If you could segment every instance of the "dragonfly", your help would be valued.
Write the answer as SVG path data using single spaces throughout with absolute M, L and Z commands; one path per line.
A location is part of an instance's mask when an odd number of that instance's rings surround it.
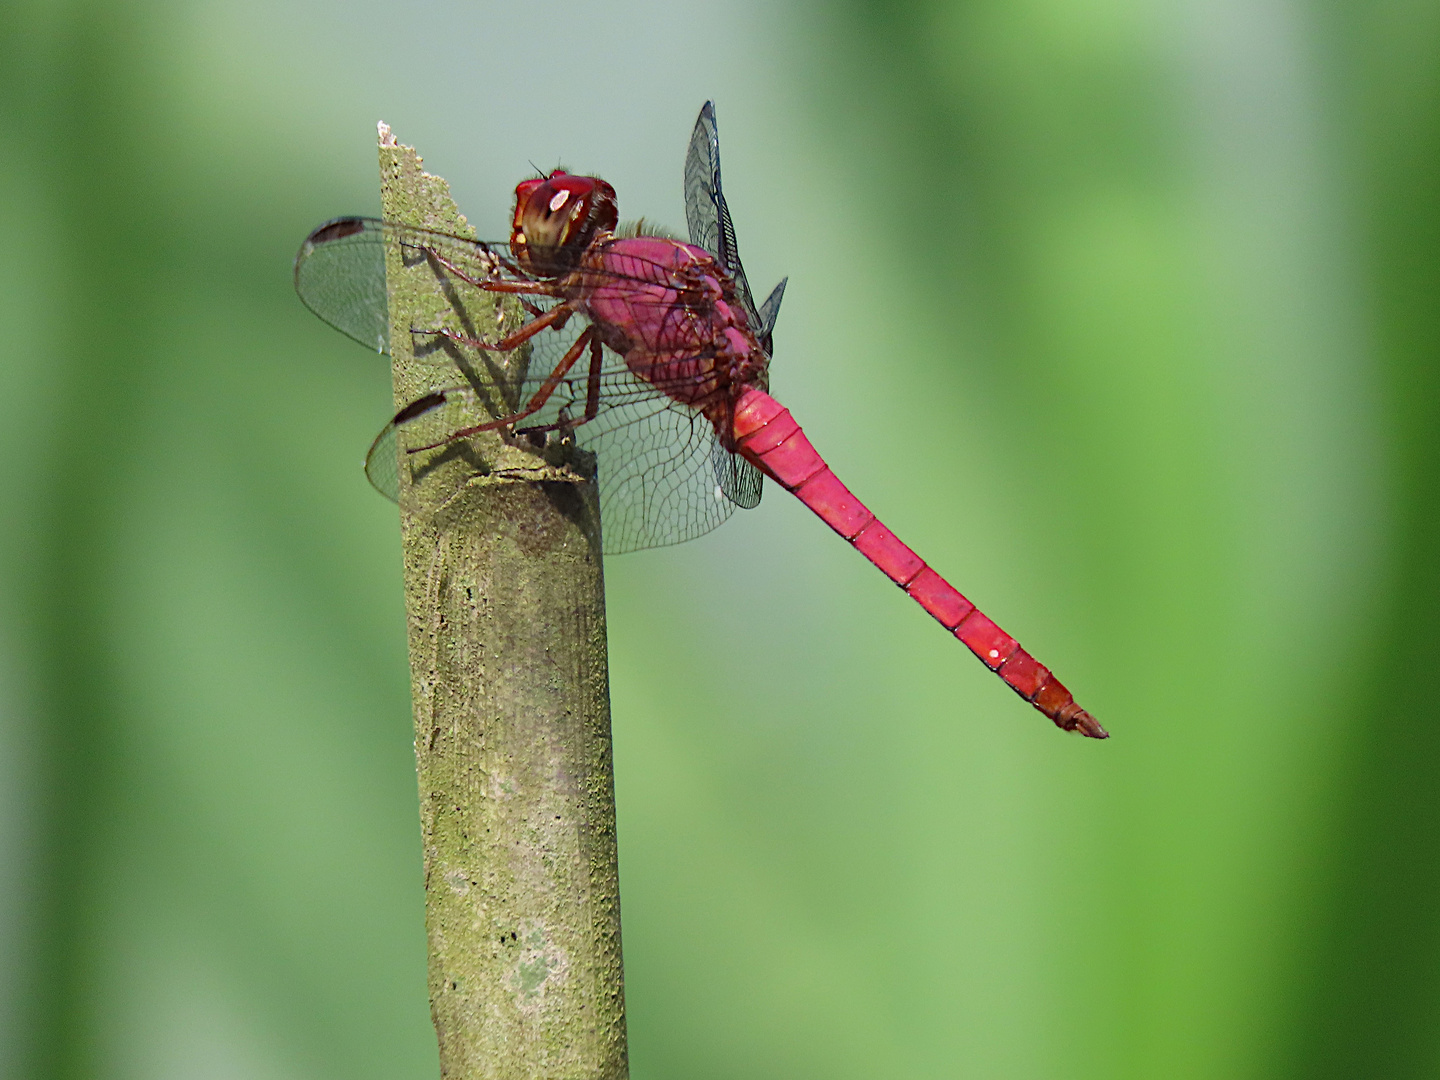
M 295 258 L 295 284 L 302 301 L 323 320 L 371 349 L 390 351 L 386 252 L 437 273 L 452 307 L 440 325 L 409 328 L 415 357 L 433 360 L 443 382 L 399 410 L 377 437 L 366 459 L 366 475 L 381 492 L 398 501 L 407 469 L 411 483 L 423 481 L 429 461 L 488 431 L 524 447 L 571 444 L 595 455 L 604 551 L 611 554 L 680 542 L 709 532 L 738 508 L 757 507 L 766 477 L 796 497 L 923 608 L 1020 696 L 1063 729 L 1101 740 L 1109 735 L 1057 678 L 902 541 L 839 481 L 787 409 L 768 393 L 773 334 L 786 280 L 757 305 L 741 264 L 733 221 L 721 187 L 718 129 L 712 101 L 700 110 L 687 151 L 683 178 L 689 242 L 639 223 L 621 227 L 614 187 L 599 178 L 554 170 L 517 184 L 510 238 L 493 243 L 373 218 L 337 218 L 313 230 Z M 524 320 L 510 333 L 482 334 L 473 313 L 485 297 L 518 299 Z

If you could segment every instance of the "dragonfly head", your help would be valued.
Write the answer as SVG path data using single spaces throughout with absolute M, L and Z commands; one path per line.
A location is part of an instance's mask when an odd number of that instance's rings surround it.
M 510 244 L 513 256 L 523 268 L 539 277 L 558 277 L 575 269 L 583 252 L 598 232 L 614 230 L 618 220 L 616 197 L 613 187 L 600 178 L 575 175 L 557 169 L 547 176 L 524 181 L 517 186 L 515 211 Z

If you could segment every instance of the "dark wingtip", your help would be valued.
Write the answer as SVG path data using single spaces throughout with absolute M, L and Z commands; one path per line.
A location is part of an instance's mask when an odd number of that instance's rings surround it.
M 391 422 L 392 426 L 397 426 L 406 422 L 445 403 L 448 398 L 443 391 L 435 391 L 414 400 L 398 411 Z
M 363 231 L 365 227 L 365 218 L 350 216 L 337 218 L 327 222 L 313 230 L 307 239 L 307 243 L 314 246 L 334 241 Z
M 319 226 L 308 235 L 295 256 L 294 265 L 294 278 L 297 289 L 299 289 L 302 270 L 302 266 L 318 246 L 362 232 L 366 226 L 366 219 L 353 216 L 332 219 Z

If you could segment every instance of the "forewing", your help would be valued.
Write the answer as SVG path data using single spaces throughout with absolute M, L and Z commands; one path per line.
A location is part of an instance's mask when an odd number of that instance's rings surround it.
M 716 128 L 713 102 L 706 101 L 696 122 L 687 151 L 684 172 L 684 191 L 689 241 L 721 259 L 722 265 L 727 265 L 721 255 L 718 190 L 719 180 L 718 134 Z
M 388 297 L 386 287 L 385 253 L 375 223 L 361 218 L 337 218 L 318 227 L 306 238 L 295 258 L 294 283 L 302 302 L 327 323 L 379 353 L 389 353 Z
M 480 304 L 493 305 L 495 295 L 481 286 L 494 281 L 523 284 L 531 316 L 554 305 L 546 283 L 525 278 L 505 257 L 503 246 L 372 219 L 345 217 L 315 230 L 296 255 L 295 280 L 301 299 L 325 321 L 368 347 L 389 352 L 386 254 L 397 254 L 406 267 L 428 264 L 441 283 L 449 305 L 435 326 L 411 327 L 414 357 L 437 365 L 435 389 L 401 411 L 377 437 L 366 459 L 366 473 L 375 487 L 392 499 L 398 498 L 400 470 L 422 468 L 430 454 L 470 454 L 470 440 L 454 438 L 458 431 L 515 417 L 506 427 L 532 447 L 571 438 L 597 458 L 606 550 L 613 553 L 680 542 L 716 528 L 737 506 L 751 507 L 759 501 L 760 473 L 719 446 L 711 422 L 629 370 L 621 357 L 606 348 L 596 370 L 589 349 L 573 349 L 588 323 L 578 312 L 562 326 L 542 330 L 520 348 L 506 354 L 477 347 L 487 320 L 476 316 Z M 636 266 L 636 285 L 665 279 L 666 267 Z M 545 401 L 529 412 L 548 377 L 556 382 Z M 684 306 L 671 296 L 666 302 L 671 315 Z
M 721 185 L 718 133 L 713 102 L 707 101 L 701 110 L 692 133 L 685 164 L 685 196 L 687 220 L 691 242 L 714 255 L 734 280 L 743 306 L 751 318 L 751 326 L 759 327 L 760 322 L 739 257 L 734 228 Z
M 718 130 L 713 101 L 707 101 L 700 110 L 686 154 L 684 182 L 687 222 L 691 242 L 714 255 L 735 281 L 741 300 L 762 345 L 768 354 L 771 347 L 771 334 L 785 283 L 781 282 L 771 294 L 763 310 L 757 312 L 739 256 L 733 223 L 723 193 L 721 182 Z M 717 441 L 714 448 L 712 471 L 723 494 L 738 506 L 749 509 L 759 504 L 763 486 L 763 476 L 753 465 L 725 450 Z
M 485 280 L 530 283 L 539 292 L 545 288 L 519 274 L 505 256 L 504 246 L 370 218 L 350 217 L 332 220 L 313 231 L 303 243 L 295 258 L 294 279 L 296 290 L 303 302 L 324 321 L 369 348 L 385 354 L 390 352 L 386 252 L 396 252 L 406 267 L 428 262 L 449 288 L 475 288 L 465 283 Z

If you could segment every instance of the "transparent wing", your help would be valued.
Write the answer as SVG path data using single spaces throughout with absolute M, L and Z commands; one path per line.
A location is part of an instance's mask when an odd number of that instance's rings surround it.
M 313 231 L 297 252 L 294 269 L 295 287 L 302 301 L 321 319 L 372 350 L 389 352 L 386 254 L 396 254 L 406 268 L 429 264 L 454 310 L 455 332 L 473 339 L 480 338 L 483 319 L 470 317 L 482 299 L 497 295 L 486 285 L 500 285 L 505 292 L 524 296 L 533 314 L 548 307 L 558 288 L 553 282 L 527 275 L 510 260 L 507 242 L 476 240 L 372 218 L 336 218 Z M 587 268 L 581 273 L 586 288 L 638 286 L 633 304 L 646 304 L 644 288 L 670 279 L 672 269 L 629 253 L 623 261 L 624 271 Z M 669 309 L 684 310 L 688 301 L 672 295 L 662 303 Z M 696 306 L 710 302 L 702 297 L 696 297 Z
M 514 425 L 510 438 L 539 450 L 571 439 L 596 458 L 605 552 L 612 554 L 677 543 L 703 535 L 726 520 L 736 505 L 754 505 L 759 499 L 758 485 L 725 472 L 736 459 L 720 445 L 711 422 L 695 410 L 676 402 L 633 374 L 618 355 L 604 348 L 598 374 L 587 368 L 562 377 L 542 409 Z M 391 499 L 397 498 L 401 469 L 418 479 L 443 458 L 464 457 L 480 472 L 489 471 L 476 442 L 455 434 L 493 420 L 493 399 L 481 388 L 465 383 L 435 391 L 404 408 L 377 437 L 367 458 L 366 471 L 373 484 Z M 538 376 L 525 379 L 521 397 L 532 397 L 544 380 Z M 548 355 L 554 347 L 547 343 L 541 350 Z
M 395 251 L 407 266 L 429 261 L 440 275 L 452 280 L 530 282 L 540 294 L 547 287 L 522 275 L 504 255 L 504 246 L 369 218 L 349 217 L 335 219 L 314 230 L 305 240 L 295 258 L 294 283 L 301 300 L 324 321 L 369 348 L 385 354 L 390 351 L 386 261 L 387 251 Z
M 731 502 L 743 509 L 752 509 L 759 505 L 763 492 L 763 474 L 747 460 L 727 451 L 717 438 L 714 443 L 712 454 L 712 470 L 721 493 Z
M 370 348 L 389 352 L 386 256 L 395 253 L 407 267 L 427 264 L 441 282 L 449 305 L 435 326 L 411 327 L 415 358 L 437 365 L 436 390 L 403 410 L 378 437 L 367 458 L 367 474 L 378 489 L 394 499 L 399 489 L 399 469 L 421 461 L 414 448 L 445 443 L 437 452 L 471 454 L 474 444 L 453 438 L 456 432 L 512 416 L 530 403 L 549 376 L 559 379 L 542 407 L 510 425 L 516 437 L 572 438 L 597 456 L 607 551 L 617 552 L 681 542 L 717 527 L 736 505 L 751 508 L 759 502 L 761 474 L 720 447 L 710 420 L 664 391 L 663 380 L 639 379 L 616 353 L 603 349 L 598 365 L 589 350 L 572 351 L 589 323 L 579 312 L 560 325 L 544 329 L 513 353 L 478 348 L 488 319 L 477 316 L 482 304 L 493 311 L 494 294 L 483 287 L 492 281 L 518 286 L 532 317 L 554 306 L 553 285 L 527 276 L 510 261 L 505 246 L 367 218 L 341 218 L 323 225 L 308 237 L 296 257 L 295 283 L 302 300 L 323 320 Z M 631 258 L 629 275 L 605 274 L 605 280 L 643 285 L 666 278 L 669 269 Z M 666 314 L 672 320 L 686 305 L 671 297 Z M 636 305 L 650 302 L 637 290 Z
M 762 345 L 768 354 L 772 352 L 772 332 L 787 279 L 777 285 L 760 308 L 756 308 L 740 259 L 734 225 L 724 197 L 721 182 L 718 130 L 713 102 L 707 101 L 702 108 L 693 130 L 686 157 L 684 183 L 687 222 L 691 243 L 713 254 L 733 277 Z
M 786 276 L 775 286 L 759 310 L 758 336 L 768 355 L 773 354 L 772 345 L 773 329 L 788 280 Z
M 734 279 L 740 299 L 767 354 L 771 351 L 771 333 L 784 287 L 784 281 L 769 295 L 764 312 L 757 312 L 739 256 L 733 223 L 722 192 L 718 132 L 713 102 L 707 101 L 700 110 L 687 151 L 684 173 L 684 187 L 687 223 L 691 243 L 713 254 Z M 730 500 L 747 510 L 759 504 L 763 487 L 763 476 L 750 463 L 727 452 L 717 444 L 717 456 L 713 463 L 713 470 L 721 490 Z
M 721 186 L 718 134 L 713 102 L 706 101 L 695 123 L 686 157 L 684 182 L 687 222 L 691 243 L 713 254 L 734 279 L 741 300 L 755 328 L 761 324 L 739 257 L 734 228 Z
M 684 169 L 684 193 L 689 241 L 723 260 L 720 223 L 719 164 L 718 133 L 716 125 L 713 102 L 707 101 L 700 110 L 687 150 Z

